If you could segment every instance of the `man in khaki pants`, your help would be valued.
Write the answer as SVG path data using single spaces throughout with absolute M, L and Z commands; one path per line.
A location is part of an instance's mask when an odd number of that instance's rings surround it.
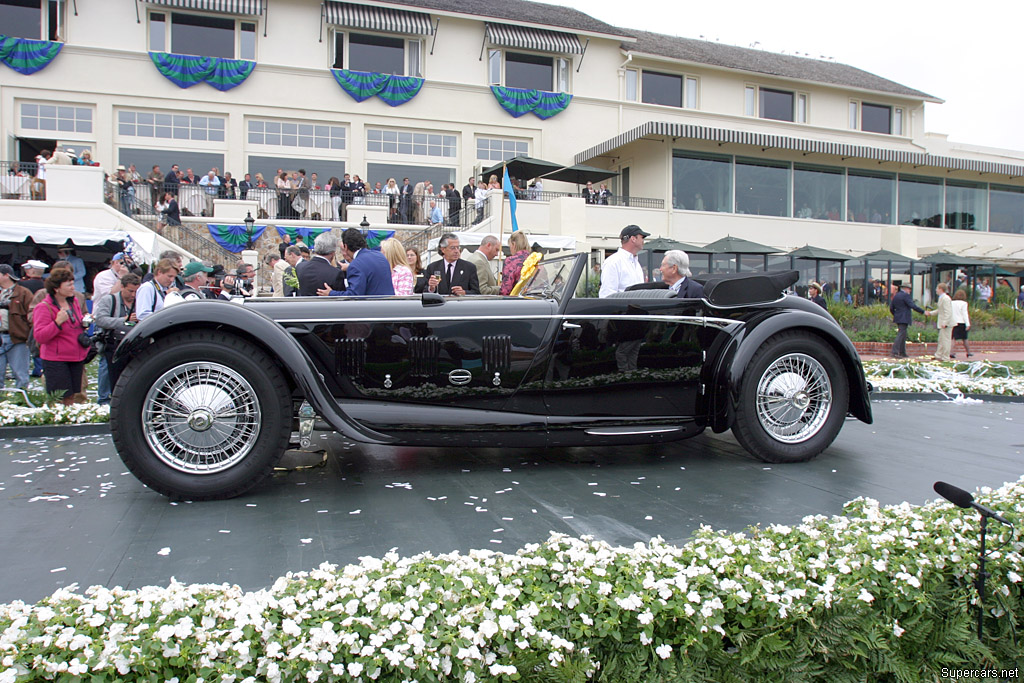
M 950 361 L 952 334 L 952 301 L 947 292 L 947 284 L 938 282 L 936 289 L 939 295 L 937 303 L 937 309 L 928 311 L 926 315 L 937 315 L 938 341 L 935 358 L 942 361 Z

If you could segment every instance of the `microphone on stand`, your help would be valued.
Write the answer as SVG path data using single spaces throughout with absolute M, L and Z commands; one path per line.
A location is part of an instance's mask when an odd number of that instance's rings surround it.
M 1014 529 L 1014 525 L 990 509 L 975 502 L 973 496 L 968 492 L 945 482 L 938 481 L 933 485 L 934 491 L 958 507 L 968 509 L 972 508 L 981 513 L 980 536 L 980 548 L 978 560 L 978 573 L 974 585 L 978 593 L 977 614 L 977 635 L 979 640 L 983 640 L 984 606 L 986 580 L 991 576 L 986 570 L 986 550 L 987 520 L 991 518 Z
M 933 485 L 934 491 L 950 502 L 961 508 L 972 508 L 978 511 L 984 516 L 995 520 L 1005 525 L 1013 527 L 1013 524 L 997 513 L 983 505 L 975 502 L 972 494 L 962 489 L 942 481 L 938 481 Z

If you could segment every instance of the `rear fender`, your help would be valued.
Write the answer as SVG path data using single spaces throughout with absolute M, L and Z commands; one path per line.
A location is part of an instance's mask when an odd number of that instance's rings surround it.
M 731 338 L 718 357 L 718 362 L 713 373 L 709 421 L 714 432 L 722 432 L 730 429 L 733 423 L 740 392 L 751 359 L 765 341 L 779 332 L 804 330 L 819 337 L 833 348 L 846 370 L 850 393 L 849 412 L 862 421 L 869 424 L 873 421 L 868 389 L 862 364 L 852 342 L 830 318 L 800 310 L 784 309 L 770 309 L 747 320 L 741 332 Z
M 351 439 L 361 442 L 383 444 L 394 442 L 393 438 L 367 428 L 347 415 L 333 398 L 326 386 L 324 378 L 303 348 L 287 330 L 266 316 L 232 302 L 211 300 L 190 302 L 169 307 L 139 323 L 118 347 L 114 356 L 114 362 L 128 362 L 150 344 L 179 330 L 202 328 L 213 329 L 238 335 L 262 349 L 285 370 L 292 383 L 318 414 L 336 430 Z

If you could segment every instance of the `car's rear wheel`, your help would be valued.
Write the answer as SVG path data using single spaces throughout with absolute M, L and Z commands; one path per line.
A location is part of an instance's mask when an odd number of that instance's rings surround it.
M 842 364 L 835 351 L 819 337 L 803 332 L 789 332 L 770 337 L 754 355 L 747 369 L 740 391 L 733 433 L 742 446 L 761 460 L 775 463 L 808 461 L 828 447 L 839 433 L 847 412 L 849 397 L 848 381 Z
M 291 431 L 292 413 L 291 393 L 283 373 L 260 348 L 234 335 L 208 330 L 196 330 L 169 335 L 146 347 L 124 370 L 113 393 L 111 404 L 111 430 L 115 446 L 127 467 L 147 486 L 169 497 L 196 500 L 228 498 L 242 494 L 267 477 L 287 446 Z

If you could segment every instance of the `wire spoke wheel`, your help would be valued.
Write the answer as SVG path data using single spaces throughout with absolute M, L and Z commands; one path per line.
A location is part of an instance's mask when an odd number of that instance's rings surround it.
M 803 442 L 817 434 L 828 419 L 833 403 L 832 386 L 827 371 L 817 359 L 804 353 L 791 353 L 778 358 L 765 369 L 758 382 L 755 398 L 755 410 L 758 421 L 767 434 L 779 442 L 790 444 Z
M 185 473 L 207 475 L 228 470 L 243 460 L 255 446 L 261 430 L 261 411 L 257 392 L 245 377 L 228 366 L 213 362 L 188 362 L 167 370 L 152 384 L 144 399 L 141 414 L 143 435 L 154 454 L 167 466 Z

